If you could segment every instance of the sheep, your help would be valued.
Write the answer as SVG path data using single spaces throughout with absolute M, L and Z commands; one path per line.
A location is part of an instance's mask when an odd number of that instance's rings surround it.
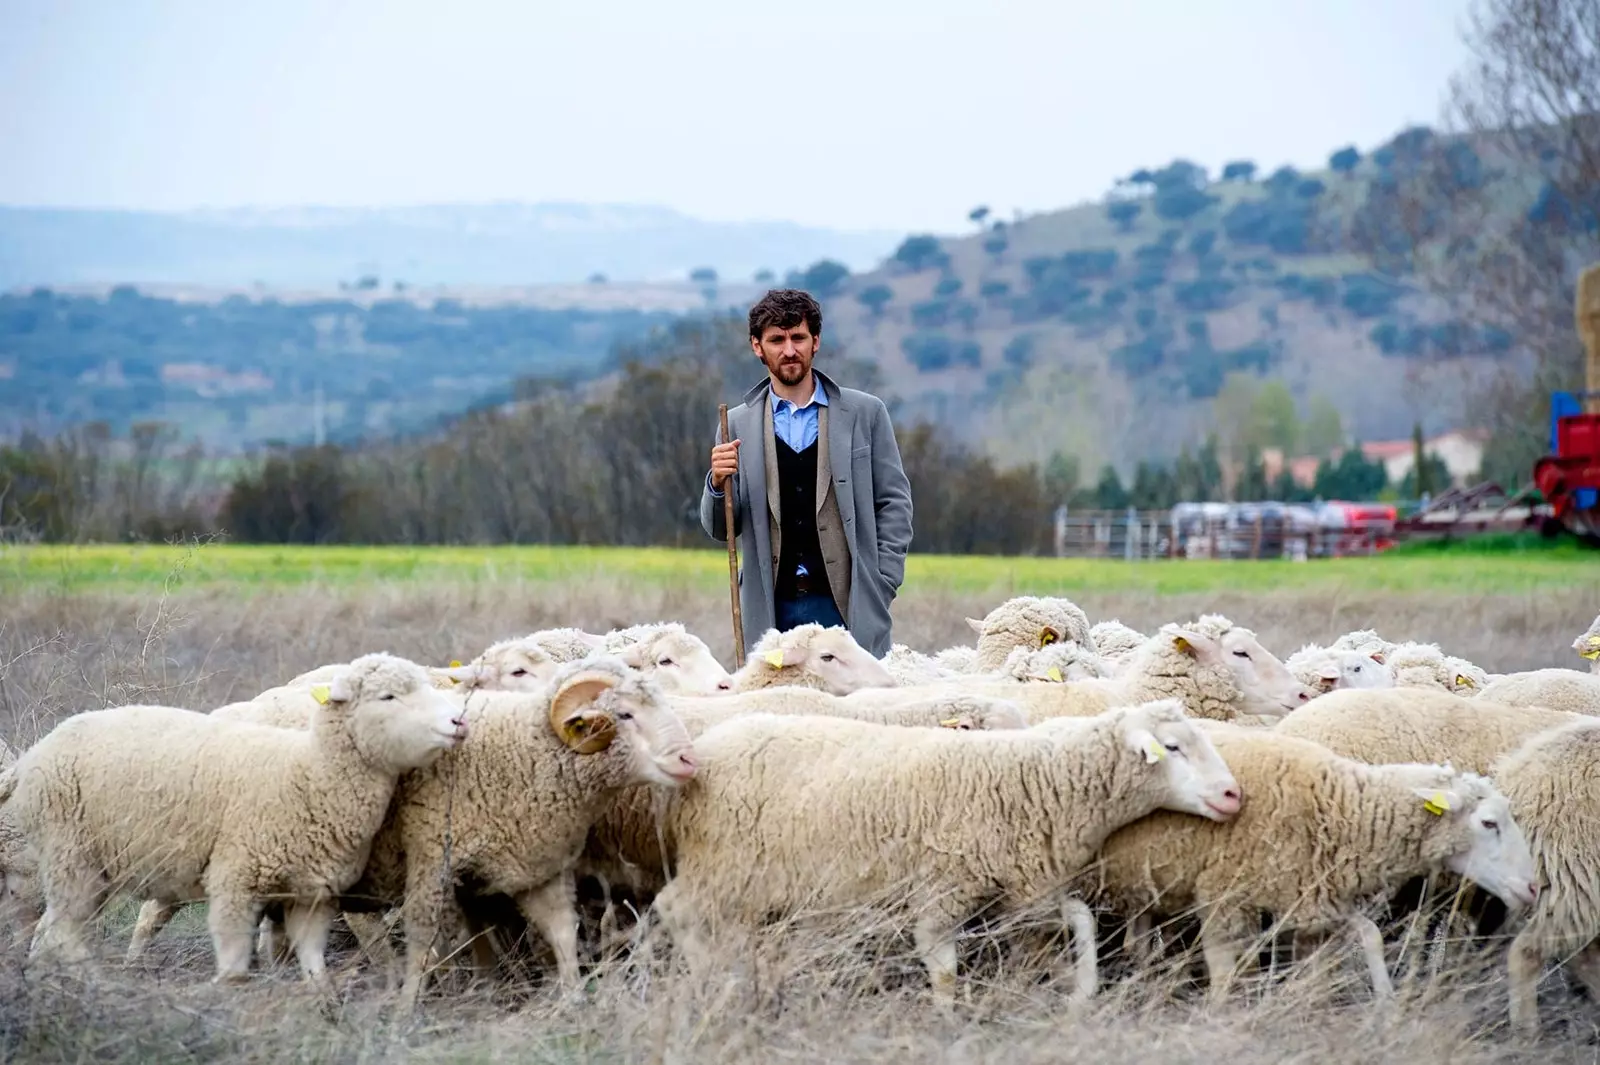
M 1600 674 L 1600 615 L 1598 615 L 1587 630 L 1572 642 L 1572 649 L 1589 662 L 1590 673 Z
M 1518 706 L 1540 706 L 1588 715 L 1600 715 L 1600 675 L 1562 668 L 1545 668 L 1503 675 L 1485 686 L 1478 697 Z
M 732 690 L 731 676 L 711 653 L 705 642 L 674 621 L 635 626 L 613 631 L 605 637 L 604 651 L 618 656 L 629 666 L 652 675 L 667 693 L 708 694 L 720 690 Z
M 1018 681 L 1042 681 L 1065 682 L 1109 677 L 1113 675 L 1110 667 L 1095 651 L 1079 644 L 1063 642 L 1050 644 L 1035 650 L 1020 647 L 1013 650 L 1002 667 L 999 675 Z
M 1347 650 L 1374 656 L 1387 656 L 1398 645 L 1381 637 L 1374 629 L 1351 631 L 1339 637 L 1329 647 L 1334 650 Z M 1385 658 L 1375 658 L 1381 662 Z
M 1444 762 L 1461 769 L 1489 776 L 1494 762 L 1538 732 L 1579 720 L 1580 715 L 1538 707 L 1519 707 L 1487 701 L 1485 696 L 1467 697 L 1436 690 L 1399 688 L 1374 691 L 1340 690 L 1321 696 L 1282 719 L 1273 729 L 1277 734 L 1312 741 L 1343 757 L 1373 764 L 1412 762 Z
M 824 627 L 816 623 L 807 623 L 785 631 L 770 628 L 754 646 L 742 667 L 731 677 L 731 691 L 737 693 L 783 687 L 801 687 L 817 689 L 839 695 L 865 688 L 891 688 L 899 686 L 894 677 L 883 664 L 858 643 L 845 627 L 840 626 Z
M 937 659 L 917 651 L 904 644 L 897 643 L 892 645 L 889 651 L 882 660 L 884 666 L 894 678 L 898 685 L 920 684 L 953 679 L 961 676 L 964 671 L 941 665 Z
M 1201 722 L 1200 726 L 1235 775 L 1246 798 L 1241 813 L 1224 825 L 1158 812 L 1125 827 L 1107 837 L 1096 864 L 1099 894 L 1123 914 L 1200 912 L 1202 945 L 1213 1002 L 1225 999 L 1238 958 L 1239 943 L 1257 933 L 1259 911 L 1271 912 L 1282 926 L 1317 932 L 1342 926 L 1355 933 L 1363 949 L 1377 997 L 1393 995 L 1378 928 L 1361 910 L 1363 905 L 1413 876 L 1444 868 L 1471 878 L 1515 907 L 1530 904 L 1537 892 L 1531 855 L 1504 798 L 1485 777 L 1427 764 L 1371 766 L 1339 756 L 1311 741 L 1220 722 Z
M 1090 644 L 1115 670 L 1146 641 L 1147 636 L 1114 619 L 1095 623 L 1090 630 Z
M 1384 663 L 1382 654 L 1373 655 L 1342 649 L 1325 648 L 1309 643 L 1287 659 L 1285 665 L 1300 683 L 1324 693 L 1339 689 L 1358 688 L 1385 688 L 1395 686 L 1393 671 Z
M 1192 716 L 1226 720 L 1246 718 L 1276 719 L 1310 700 L 1314 693 L 1288 673 L 1282 662 L 1261 646 L 1253 633 L 1220 615 L 1204 615 L 1191 625 L 1166 624 L 1140 648 L 1117 677 L 1060 684 L 1023 684 L 1004 678 L 981 684 L 965 680 L 959 685 L 929 685 L 902 688 L 895 692 L 855 692 L 844 699 L 857 705 L 885 705 L 915 701 L 959 689 L 1014 700 L 1025 707 L 1031 723 L 1059 716 L 1090 716 L 1115 706 L 1133 705 L 1163 698 L 1178 698 Z
M 942 650 L 933 656 L 933 661 L 939 668 L 956 673 L 969 673 L 975 671 L 977 660 L 977 650 L 973 646 L 959 645 Z
M 305 978 L 325 985 L 324 949 L 335 897 L 358 879 L 402 772 L 428 766 L 469 734 L 458 703 L 433 688 L 423 666 L 379 652 L 358 658 L 330 684 L 327 699 L 306 730 L 273 728 L 170 707 L 135 705 L 81 713 L 58 724 L 0 777 L 0 802 L 7 802 L 38 855 L 46 905 L 29 954 L 56 952 L 69 961 L 92 960 L 85 934 L 100 907 L 110 895 L 135 890 L 166 904 L 206 898 L 219 983 L 248 979 L 254 929 L 269 898 L 284 901 L 289 932 Z
M 1585 986 L 1592 1001 L 1600 1000 L 1600 906 L 1594 889 L 1599 878 L 1594 827 L 1600 819 L 1600 721 L 1582 718 L 1533 737 L 1495 765 L 1495 776 L 1531 846 L 1543 890 L 1511 944 L 1508 962 L 1509 1014 L 1512 1027 L 1521 1034 L 1535 1034 L 1539 1026 L 1536 990 L 1546 960 L 1561 959 Z
M 640 783 L 676 788 L 695 776 L 696 764 L 692 740 L 659 684 L 612 656 L 600 654 L 563 666 L 543 694 L 481 693 L 468 699 L 469 740 L 430 766 L 401 779 L 390 817 L 379 832 L 364 874 L 343 896 L 344 907 L 401 904 L 406 944 L 406 979 L 401 991 L 402 1006 L 410 1009 L 421 992 L 441 911 L 453 894 L 440 875 L 447 863 L 453 883 L 469 882 L 478 894 L 501 893 L 511 898 L 555 952 L 559 986 L 568 991 L 578 986 L 574 868 L 592 825 L 617 794 Z
M 606 637 L 571 627 L 562 627 L 536 631 L 525 638 L 540 647 L 559 665 L 581 660 L 594 653 L 605 649 Z
M 1444 654 L 1437 645 L 1408 642 L 1394 645 L 1387 653 L 1384 662 L 1393 674 L 1395 686 L 1405 688 L 1435 688 L 1459 694 L 1477 693 L 1490 682 L 1487 673 L 1479 667 L 1461 658 Z
M 714 726 L 754 711 L 779 716 L 836 717 L 907 729 L 935 727 L 954 730 L 1019 730 L 1028 726 L 1021 706 L 1005 699 L 959 693 L 929 696 L 913 702 L 889 706 L 860 705 L 811 689 L 776 689 L 742 696 L 693 698 L 673 697 L 672 704 L 694 740 Z M 613 887 L 624 888 L 646 903 L 665 884 L 673 856 L 669 841 L 657 835 L 657 796 L 642 788 L 617 798 L 597 823 L 586 846 L 582 874 L 596 878 L 608 900 Z M 615 915 L 609 900 L 602 915 L 602 939 L 610 937 Z
M 978 635 L 977 649 L 972 669 L 976 672 L 985 673 L 1001 670 L 1008 655 L 1017 647 L 1035 649 L 1057 642 L 1072 642 L 1091 647 L 1089 622 L 1083 611 L 1068 599 L 1057 597 L 1018 596 L 1008 600 L 989 612 L 982 620 L 966 618 L 966 622 Z
M 536 690 L 553 672 L 557 663 L 531 636 L 500 641 L 487 648 L 467 664 L 454 663 L 447 667 L 430 668 L 429 673 L 435 687 L 446 690 L 462 683 L 499 690 Z M 300 674 L 279 687 L 300 689 L 327 683 L 348 667 L 348 663 L 334 663 Z
M 903 730 L 848 720 L 754 714 L 734 718 L 706 731 L 696 742 L 703 764 L 695 785 L 675 795 L 666 817 L 679 860 L 675 875 L 657 897 L 655 909 L 674 941 L 694 965 L 704 930 L 737 931 L 803 908 L 876 902 L 915 914 L 914 939 L 939 1004 L 950 1005 L 955 985 L 955 930 L 986 901 L 1026 906 L 1055 898 L 1078 946 L 1078 994 L 1092 995 L 1096 979 L 1092 919 L 1082 900 L 1063 896 L 1066 886 L 1114 829 L 1162 807 L 1220 821 L 1236 815 L 1240 800 L 1236 782 L 1212 746 L 1175 699 L 1114 709 L 1091 718 L 1051 721 L 1025 729 L 960 734 L 938 729 Z

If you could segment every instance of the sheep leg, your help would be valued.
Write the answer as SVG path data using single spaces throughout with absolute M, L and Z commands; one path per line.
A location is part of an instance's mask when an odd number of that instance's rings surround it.
M 1584 986 L 1592 1003 L 1600 1003 L 1600 941 L 1592 941 L 1568 961 L 1567 968 Z
M 141 905 L 132 934 L 126 955 L 126 961 L 133 962 L 137 960 L 149 943 L 170 921 L 178 909 L 178 903 L 156 899 L 146 899 Z
M 1140 911 L 1124 923 L 1123 950 L 1134 960 L 1148 964 L 1154 959 L 1155 952 L 1151 942 L 1155 919 L 1149 911 Z
M 310 902 L 296 902 L 285 907 L 284 924 L 288 938 L 306 980 L 327 990 L 331 990 L 331 984 L 327 974 L 325 960 L 327 940 L 337 911 L 325 900 L 320 899 Z
M 47 904 L 45 911 L 35 929 L 29 952 L 30 959 L 40 958 L 52 953 L 62 961 L 71 964 L 92 964 L 93 958 L 86 936 L 89 920 L 69 913 L 53 904 Z
M 398 997 L 403 1011 L 414 1010 L 427 978 L 432 956 L 440 930 L 440 921 L 449 906 L 454 919 L 454 899 L 447 896 L 437 874 L 437 866 L 420 856 L 414 856 L 408 866 L 406 892 L 402 908 L 406 949 L 405 978 Z
M 539 886 L 516 895 L 517 905 L 531 926 L 537 929 L 555 953 L 559 985 L 564 992 L 576 989 L 580 981 L 577 945 L 577 916 L 575 908 L 575 881 L 571 872 L 567 871 Z
M 1384 958 L 1384 944 L 1380 930 L 1372 920 L 1364 915 L 1356 914 L 1349 917 L 1349 926 L 1357 938 L 1366 960 L 1376 997 L 1380 999 L 1390 999 L 1395 991 Z
M 1094 917 L 1086 903 L 1082 899 L 1070 898 L 1062 903 L 1062 920 L 1071 935 L 1076 975 L 1074 997 L 1079 1000 L 1085 1000 L 1093 996 L 1097 987 L 1097 961 Z
M 1208 975 L 1208 1001 L 1214 1006 L 1225 1002 L 1238 969 L 1240 936 L 1237 920 L 1208 916 L 1203 920 L 1200 932 L 1202 952 Z
M 1537 987 L 1544 963 L 1544 951 L 1535 925 L 1529 924 L 1517 935 L 1511 944 L 1508 963 L 1509 1005 L 1510 1022 L 1513 1030 L 1523 1035 L 1535 1035 L 1539 1027 L 1537 1000 Z
M 235 891 L 219 891 L 212 886 L 208 891 L 208 925 L 216 957 L 217 973 L 212 982 L 238 983 L 248 979 L 253 950 L 255 928 L 260 921 L 262 906 L 247 894 Z
M 935 1003 L 943 1010 L 953 1007 L 958 955 L 955 940 L 950 921 L 941 914 L 931 914 L 919 918 L 914 927 L 913 938 L 918 953 L 929 975 Z

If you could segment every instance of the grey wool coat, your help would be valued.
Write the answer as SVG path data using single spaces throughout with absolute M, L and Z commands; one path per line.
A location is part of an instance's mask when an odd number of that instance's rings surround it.
M 887 410 L 881 399 L 859 390 L 842 388 L 821 373 L 812 370 L 829 403 L 819 413 L 819 488 L 826 482 L 829 491 L 818 493 L 818 530 L 836 599 L 843 584 L 848 589 L 839 609 L 854 638 L 873 655 L 882 658 L 892 646 L 890 605 L 903 581 L 906 555 L 912 538 L 912 499 Z M 768 485 L 776 466 L 768 382 L 764 379 L 728 412 L 730 435 L 743 442 L 732 484 L 735 529 L 740 551 L 739 586 L 746 655 L 765 632 L 775 627 L 774 597 L 778 495 L 775 485 Z M 699 519 L 708 536 L 720 542 L 727 540 L 723 499 L 711 494 L 708 477 L 702 491 Z M 837 558 L 841 545 L 848 558 Z M 753 512 L 766 520 L 750 520 Z

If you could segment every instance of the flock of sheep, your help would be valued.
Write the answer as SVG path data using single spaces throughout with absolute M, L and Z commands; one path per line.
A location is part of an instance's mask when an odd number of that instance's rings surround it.
M 491 903 L 505 896 L 551 949 L 559 987 L 579 987 L 584 957 L 628 948 L 618 928 L 622 899 L 662 927 L 690 971 L 701 972 L 765 923 L 824 907 L 867 907 L 905 920 L 938 1004 L 949 1005 L 958 985 L 957 931 L 977 913 L 1046 907 L 1070 938 L 1076 998 L 1096 993 L 1098 919 L 1121 921 L 1128 949 L 1148 960 L 1155 917 L 1195 915 L 1212 998 L 1221 1000 L 1264 919 L 1302 943 L 1333 932 L 1354 936 L 1379 998 L 1393 993 L 1374 909 L 1419 876 L 1433 892 L 1483 892 L 1502 900 L 1515 930 L 1507 965 L 1512 1026 L 1537 1032 L 1536 986 L 1548 961 L 1562 961 L 1600 1002 L 1600 618 L 1573 643 L 1591 670 L 1544 669 L 1494 676 L 1429 644 L 1390 642 L 1367 630 L 1278 659 L 1249 631 L 1216 614 L 1142 634 L 1112 620 L 1094 624 L 1067 598 L 1016 597 L 975 621 L 976 644 L 928 656 L 898 645 L 880 662 L 838 627 L 767 632 L 738 673 L 728 674 L 701 640 L 672 622 L 597 634 L 561 628 L 495 644 L 470 663 L 431 668 L 382 652 L 317 669 L 215 711 L 128 705 L 69 716 L 0 771 L 0 861 L 11 947 L 40 962 L 96 963 L 95 916 L 113 895 L 143 901 L 127 955 L 136 958 L 182 904 L 205 900 L 218 981 L 293 955 L 309 979 L 327 984 L 324 954 L 334 920 L 342 919 L 410 1008 L 433 970 L 459 955 L 490 972 L 505 950 L 507 927 Z M 580 920 L 577 885 L 587 880 L 605 901 L 596 930 Z

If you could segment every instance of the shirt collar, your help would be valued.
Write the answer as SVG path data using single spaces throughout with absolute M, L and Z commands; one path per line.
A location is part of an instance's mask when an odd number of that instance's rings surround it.
M 796 411 L 804 409 L 814 403 L 818 406 L 828 406 L 828 399 L 820 380 L 813 374 L 813 381 L 814 386 L 812 396 L 803 404 L 796 405 L 787 400 L 781 398 L 769 390 L 769 400 L 772 410 L 776 413 L 786 404 Z

